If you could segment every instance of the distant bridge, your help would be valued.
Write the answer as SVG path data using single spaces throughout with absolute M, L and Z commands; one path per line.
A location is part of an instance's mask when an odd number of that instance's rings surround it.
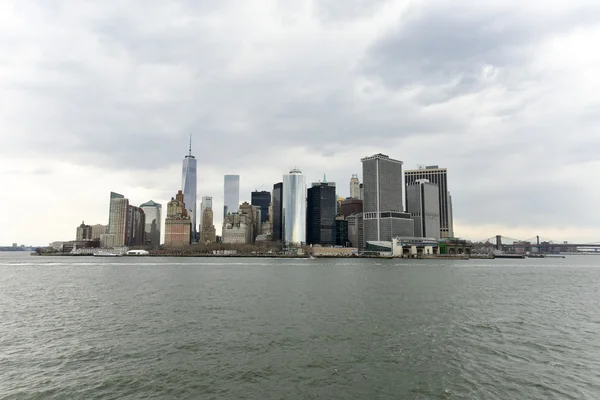
M 591 251 L 593 250 L 600 251 L 600 241 L 588 243 L 570 243 L 567 241 L 560 241 L 544 239 L 539 236 L 523 240 L 506 237 L 498 234 L 497 236 L 479 241 L 480 244 L 487 244 L 495 247 L 495 250 L 513 252 L 531 251 L 533 250 L 541 252 L 559 252 L 584 250 Z

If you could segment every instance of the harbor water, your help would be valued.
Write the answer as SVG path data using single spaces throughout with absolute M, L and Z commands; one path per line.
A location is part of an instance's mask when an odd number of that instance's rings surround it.
M 0 253 L 0 399 L 472 399 L 600 399 L 600 256 L 569 256 L 565 259 L 449 260 L 326 259 L 150 258 L 39 257 L 15 253 Z

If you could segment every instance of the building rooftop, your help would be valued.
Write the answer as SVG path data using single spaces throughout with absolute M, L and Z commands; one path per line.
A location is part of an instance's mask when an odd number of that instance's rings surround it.
M 362 162 L 375 159 L 380 159 L 397 163 L 402 164 L 404 163 L 402 161 L 393 159 L 386 155 L 381 153 L 379 153 L 372 156 L 365 157 L 361 159 L 361 163 Z
M 139 206 L 142 207 L 156 207 L 160 208 L 162 207 L 161 204 L 159 204 L 155 202 L 152 200 L 149 201 L 144 203 Z
M 428 172 L 446 172 L 448 168 L 441 168 L 437 166 L 428 166 L 424 168 L 421 165 L 418 169 L 406 170 L 405 169 L 405 173 L 414 174 L 420 174 Z

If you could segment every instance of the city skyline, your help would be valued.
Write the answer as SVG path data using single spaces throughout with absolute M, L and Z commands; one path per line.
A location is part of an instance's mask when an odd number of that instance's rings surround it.
M 110 218 L 112 206 L 111 205 L 113 199 L 122 199 L 128 202 L 128 204 L 132 205 L 137 203 L 137 198 L 135 202 L 127 198 L 123 199 L 124 196 L 117 193 L 111 191 L 110 194 L 111 200 L 108 205 L 110 210 L 109 211 L 109 216 Z M 255 189 L 250 189 L 247 193 L 243 191 L 240 191 L 241 194 L 239 204 L 240 205 L 245 202 L 251 203 L 249 202 L 252 197 L 252 193 L 255 192 Z M 482 237 L 474 238 L 458 235 L 456 236 L 461 238 L 475 241 L 483 239 L 493 238 L 496 235 L 492 235 L 490 231 L 490 236 L 481 238 Z M 222 220 L 218 222 L 214 218 L 214 226 L 216 229 L 216 234 L 219 235 L 221 234 Z M 161 237 L 161 243 L 164 242 L 164 230 L 166 215 L 163 214 L 162 217 L 161 227 L 163 227 Z M 346 199 L 351 199 L 350 194 L 352 189 L 349 189 L 347 194 L 343 194 L 343 187 L 337 194 Z M 353 178 L 358 177 L 361 186 L 363 185 L 362 176 L 362 172 L 357 174 L 349 174 Z M 218 201 L 215 203 L 212 196 L 202 196 L 210 199 L 211 206 L 213 203 L 217 204 L 216 207 L 218 207 Z M 417 169 L 412 171 L 421 170 L 426 170 L 423 164 L 419 164 Z M 402 205 L 405 209 L 406 212 L 405 204 L 407 200 L 405 194 L 403 194 L 403 205 Z M 406 172 L 410 172 L 412 170 L 401 171 L 404 179 L 406 176 Z M 106 226 L 108 233 L 110 230 L 110 221 Z M 593 241 L 580 241 L 580 243 L 590 243 Z M 71 236 L 66 236 L 66 239 L 72 240 Z M 165 205 L 170 201 L 166 200 L 163 204 Z M 407 184 L 403 178 L 403 185 Z M 52 237 L 52 241 L 55 241 L 56 237 Z M 89 219 L 84 216 L 81 216 L 87 220 Z M 235 175 L 238 179 L 239 179 L 239 175 Z M 402 191 L 406 189 L 404 185 Z M 99 223 L 102 224 L 102 219 L 101 219 Z M 309 187 L 305 185 L 307 190 Z M 23 241 L 23 243 L 27 243 L 27 241 Z M 156 205 L 161 206 L 162 204 L 158 204 Z M 446 170 L 445 167 L 441 169 Z M 94 224 L 95 222 L 90 219 Z M 251 184 L 246 186 L 252 186 Z M 570 241 L 573 243 L 576 241 Z M 524 236 L 520 236 L 523 238 Z M 45 243 L 41 243 L 42 245 Z M 559 242 L 560 240 L 556 241 Z M 452 185 L 449 186 L 452 187 Z M 200 233 L 200 231 L 197 232 Z
M 39 2 L 0 5 L 7 51 L 0 55 L 3 72 L 0 88 L 2 132 L 0 136 L 0 201 L 3 223 L 14 228 L 0 232 L 0 243 L 45 244 L 49 241 L 70 239 L 83 218 L 89 224 L 106 224 L 107 194 L 111 191 L 125 194 L 135 206 L 151 199 L 165 206 L 181 182 L 181 163 L 190 132 L 194 135 L 194 153 L 198 166 L 198 196 L 213 196 L 215 226 L 222 225 L 223 175 L 240 173 L 240 202 L 250 201 L 250 191 L 263 185 L 265 191 L 285 173 L 297 165 L 311 183 L 325 174 L 339 185 L 339 194 L 346 197 L 351 174 L 360 174 L 360 158 L 381 152 L 404 161 L 407 170 L 422 165 L 441 165 L 449 170 L 455 235 L 477 241 L 498 234 L 517 238 L 542 237 L 584 243 L 600 240 L 600 214 L 591 212 L 600 201 L 600 187 L 594 184 L 600 165 L 596 112 L 598 85 L 596 52 L 591 51 L 600 36 L 600 4 L 582 1 L 539 3 L 440 1 L 309 2 L 236 4 L 224 2 L 88 4 L 67 0 L 59 4 Z

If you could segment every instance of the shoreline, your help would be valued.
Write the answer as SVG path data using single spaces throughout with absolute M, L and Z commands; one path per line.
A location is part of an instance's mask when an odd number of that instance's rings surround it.
M 140 256 L 138 255 L 124 255 L 117 258 L 125 257 L 130 258 L 153 257 L 195 258 L 258 258 L 281 259 L 311 259 L 310 255 L 296 255 L 290 254 L 286 255 L 282 254 L 273 255 L 259 254 L 178 254 L 173 253 L 169 254 L 152 254 Z M 467 260 L 471 258 L 477 259 L 481 257 L 471 257 L 460 255 L 429 255 L 417 257 L 395 257 L 384 255 L 334 255 L 330 256 L 313 256 L 314 259 L 412 259 L 434 259 L 457 260 Z M 50 253 L 46 254 L 41 254 L 31 253 L 30 256 L 49 257 L 93 257 L 93 254 Z M 98 257 L 101 258 L 116 258 L 114 257 Z

